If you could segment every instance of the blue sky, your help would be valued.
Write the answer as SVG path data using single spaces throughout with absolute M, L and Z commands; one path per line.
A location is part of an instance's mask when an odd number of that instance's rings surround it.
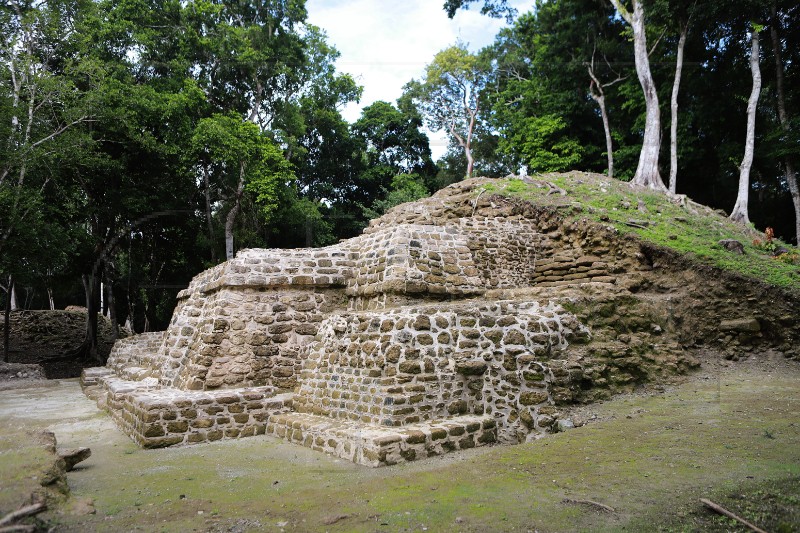
M 477 9 L 458 12 L 454 19 L 449 19 L 442 7 L 444 0 L 307 0 L 308 22 L 325 30 L 331 43 L 342 53 L 336 65 L 339 71 L 349 73 L 365 88 L 359 105 L 351 105 L 343 110 L 344 117 L 351 122 L 359 118 L 361 108 L 378 100 L 384 100 L 393 103 L 401 95 L 403 85 L 413 78 L 420 79 L 425 67 L 437 52 L 461 40 L 474 52 L 491 43 L 505 21 L 482 16 Z M 445 135 L 431 133 L 431 147 L 435 158 L 445 151 L 447 142 Z M 511 0 L 512 4 L 522 13 L 533 5 L 533 0 Z

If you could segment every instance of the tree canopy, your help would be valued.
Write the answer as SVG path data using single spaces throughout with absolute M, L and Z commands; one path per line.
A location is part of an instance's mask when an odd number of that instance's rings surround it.
M 435 54 L 417 79 L 409 80 L 399 101 L 372 101 L 351 124 L 341 111 L 362 97 L 362 89 L 354 78 L 337 70 L 338 52 L 323 30 L 309 23 L 304 0 L 243 1 L 171 0 L 11 0 L 0 5 L 0 288 L 8 289 L 14 282 L 29 306 L 86 304 L 90 317 L 105 311 L 139 331 L 165 326 L 177 293 L 193 275 L 246 247 L 322 246 L 359 233 L 373 216 L 470 175 L 504 176 L 512 172 L 594 171 L 665 190 L 660 177 L 670 175 L 670 191 L 730 212 L 736 202 L 747 147 L 748 99 L 753 89 L 752 60 L 758 60 L 761 76 L 760 98 L 752 107 L 752 154 L 746 186 L 749 218 L 759 228 L 770 226 L 790 242 L 800 233 L 800 197 L 796 173 L 799 145 L 800 7 L 788 0 L 738 0 L 724 3 L 689 0 L 535 0 L 529 12 L 517 13 L 506 0 L 447 0 L 442 7 L 450 17 L 466 8 L 509 20 L 490 46 L 476 51 L 459 41 Z M 434 163 L 425 127 L 450 135 L 448 151 Z M 754 31 L 759 38 L 759 54 L 751 54 Z M 646 158 L 649 175 L 645 180 L 640 166 Z

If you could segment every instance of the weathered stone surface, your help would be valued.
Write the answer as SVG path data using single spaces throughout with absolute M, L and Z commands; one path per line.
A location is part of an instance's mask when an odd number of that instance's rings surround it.
M 463 375 L 470 376 L 474 376 L 483 374 L 487 370 L 488 366 L 485 361 L 477 360 L 469 360 L 465 361 L 457 361 L 455 366 L 456 372 Z
M 65 470 L 70 471 L 79 463 L 87 459 L 91 456 L 91 449 L 87 447 L 81 447 L 77 448 L 63 449 L 58 451 L 58 455 L 65 461 Z
M 534 405 L 546 402 L 548 400 L 548 396 L 546 392 L 540 391 L 528 391 L 520 394 L 519 403 L 523 405 L 528 406 Z
M 720 321 L 719 329 L 723 331 L 748 332 L 753 333 L 759 332 L 761 328 L 760 324 L 757 319 L 750 317 L 751 318 L 746 318 L 726 320 Z

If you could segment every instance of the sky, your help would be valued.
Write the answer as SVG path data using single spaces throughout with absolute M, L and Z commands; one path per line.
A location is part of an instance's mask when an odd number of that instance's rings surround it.
M 336 63 L 338 71 L 351 74 L 364 89 L 360 104 L 349 104 L 343 111 L 344 118 L 350 122 L 358 120 L 362 108 L 378 100 L 394 103 L 402 93 L 402 86 L 412 79 L 420 79 L 426 66 L 436 53 L 460 40 L 474 52 L 492 43 L 496 34 L 506 24 L 504 20 L 495 19 L 479 14 L 479 4 L 473 4 L 472 10 L 459 10 L 453 20 L 448 18 L 443 8 L 444 0 L 307 0 L 308 22 L 324 29 L 328 36 L 328 41 L 342 54 Z M 434 160 L 445 152 L 448 138 L 442 133 L 429 132 Z M 509 3 L 523 13 L 534 4 L 533 0 L 513 0 Z

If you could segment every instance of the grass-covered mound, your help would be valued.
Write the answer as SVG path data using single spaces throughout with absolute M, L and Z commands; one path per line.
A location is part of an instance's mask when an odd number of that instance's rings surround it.
M 548 174 L 522 179 L 505 179 L 493 181 L 485 185 L 481 194 L 494 194 L 522 199 L 540 205 L 564 208 L 565 216 L 588 219 L 611 226 L 622 233 L 633 234 L 647 242 L 679 252 L 698 262 L 730 271 L 800 294 L 800 256 L 797 249 L 775 239 L 770 240 L 764 233 L 732 222 L 722 213 L 696 203 L 682 196 L 674 197 L 595 174 L 574 172 L 565 174 Z M 743 245 L 744 255 L 729 250 L 719 243 L 723 240 L 735 240 Z

